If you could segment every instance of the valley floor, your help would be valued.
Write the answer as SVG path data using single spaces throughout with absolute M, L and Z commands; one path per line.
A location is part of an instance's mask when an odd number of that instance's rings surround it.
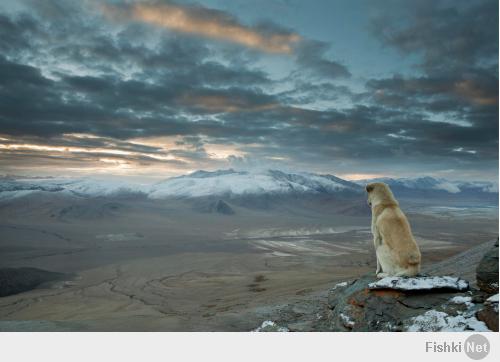
M 341 281 L 362 275 L 376 269 L 368 217 L 329 216 L 310 218 L 299 215 L 286 217 L 191 214 L 188 219 L 184 215 L 140 214 L 132 212 L 111 220 L 35 222 L 29 218 L 10 217 L 1 223 L 0 262 L 1 267 L 34 267 L 68 274 L 68 279 L 25 292 L 0 298 L 0 331 L 31 330 L 92 331 L 249 331 L 255 329 L 277 304 L 308 299 Z M 424 267 L 428 267 L 470 248 L 496 237 L 498 225 L 497 219 L 468 218 L 466 222 L 458 218 L 437 218 L 431 215 L 410 214 L 410 219 L 423 253 Z

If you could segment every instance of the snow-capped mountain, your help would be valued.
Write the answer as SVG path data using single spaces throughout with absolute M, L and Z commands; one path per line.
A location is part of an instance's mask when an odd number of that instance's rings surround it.
M 163 181 L 153 184 L 140 184 L 123 181 L 100 180 L 87 178 L 79 179 L 59 179 L 55 178 L 39 179 L 0 179 L 0 198 L 15 197 L 37 192 L 50 192 L 62 193 L 79 196 L 113 196 L 127 194 L 143 194 L 152 199 L 159 199 L 175 197 L 192 198 L 214 196 L 241 196 L 271 194 L 308 193 L 333 193 L 342 191 L 361 192 L 363 188 L 354 183 L 329 175 L 318 175 L 304 172 L 288 173 L 277 170 L 267 170 L 258 172 L 237 171 L 230 169 L 210 172 L 200 170 L 187 175 L 169 178 Z
M 149 193 L 149 198 L 184 197 L 201 197 L 217 195 L 232 196 L 271 194 L 306 193 L 332 193 L 343 191 L 359 192 L 363 189 L 357 184 L 329 175 L 320 175 L 309 173 L 287 173 L 277 170 L 267 170 L 258 172 L 237 171 L 230 169 L 211 172 L 203 171 L 197 171 L 188 175 L 171 178 L 153 185 Z
M 357 195 L 362 194 L 365 184 L 378 181 L 388 183 L 398 196 L 410 196 L 425 193 L 435 193 L 459 197 L 463 195 L 485 195 L 491 199 L 498 194 L 498 185 L 491 182 L 471 182 L 451 181 L 429 177 L 396 179 L 386 178 L 364 180 L 353 182 L 342 179 L 332 175 L 322 175 L 304 172 L 286 172 L 278 170 L 246 171 L 236 171 L 232 169 L 214 171 L 197 171 L 187 175 L 169 178 L 163 181 L 152 184 L 142 184 L 131 182 L 127 180 L 115 181 L 86 178 L 79 179 L 61 178 L 32 179 L 12 178 L 0 178 L 0 199 L 7 199 L 37 193 L 54 193 L 78 196 L 101 197 L 137 194 L 141 194 L 151 199 L 217 197 L 233 197 L 259 195 L 301 195 L 305 194 L 326 195 L 330 194 Z
M 480 181 L 473 181 L 469 182 L 465 181 L 450 181 L 445 179 L 426 176 L 427 177 L 411 178 L 378 178 L 355 181 L 360 185 L 365 185 L 372 182 L 383 182 L 387 184 L 395 191 L 409 190 L 432 191 L 443 191 L 451 194 L 455 194 L 465 192 L 490 193 L 498 193 L 498 184 L 492 182 Z
M 124 181 L 96 180 L 88 178 L 77 179 L 63 178 L 49 178 L 25 179 L 21 178 L 17 179 L 0 179 L 0 199 L 17 197 L 39 192 L 59 193 L 78 196 L 111 196 L 120 194 L 147 193 L 150 185 L 137 184 Z

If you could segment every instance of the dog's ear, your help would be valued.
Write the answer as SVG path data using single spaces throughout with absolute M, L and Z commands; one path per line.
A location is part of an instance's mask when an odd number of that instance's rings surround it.
M 370 184 L 366 186 L 366 190 L 368 193 L 372 191 L 373 191 L 374 187 L 374 186 Z

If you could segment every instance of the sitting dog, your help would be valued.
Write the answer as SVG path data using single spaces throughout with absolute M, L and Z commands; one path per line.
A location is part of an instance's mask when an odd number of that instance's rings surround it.
M 421 256 L 418 246 L 412 234 L 409 223 L 405 215 L 400 208 L 398 203 L 388 185 L 384 183 L 378 182 L 369 184 L 365 187 L 368 194 L 368 203 L 372 211 L 372 221 L 371 228 L 374 239 L 377 261 L 377 265 L 376 274 L 378 278 L 390 276 L 414 276 L 418 274 L 420 270 Z

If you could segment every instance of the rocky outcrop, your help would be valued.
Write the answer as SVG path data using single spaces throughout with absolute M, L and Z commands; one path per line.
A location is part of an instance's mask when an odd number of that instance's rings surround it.
M 496 243 L 485 253 L 476 270 L 476 277 L 477 285 L 480 289 L 480 290 L 491 295 L 487 300 L 486 300 L 482 309 L 478 311 L 477 318 L 481 321 L 485 323 L 490 330 L 499 331 L 498 299 L 498 280 L 499 276 L 498 253 L 499 252 L 498 245 L 498 238 Z M 494 295 L 491 294 L 497 293 Z
M 477 284 L 479 288 L 487 293 L 493 294 L 498 293 L 499 289 L 498 287 L 499 275 L 499 266 L 498 261 L 499 255 L 498 238 L 496 242 L 493 246 L 483 257 L 478 266 L 477 265 L 476 276 Z
M 378 279 L 371 273 L 354 280 L 339 282 L 329 290 L 318 293 L 306 300 L 297 301 L 273 308 L 273 313 L 262 316 L 266 323 L 256 327 L 255 331 L 452 331 L 498 331 L 499 320 L 498 313 L 498 241 L 485 243 L 425 269 L 424 272 L 435 274 L 411 278 L 393 277 Z M 472 283 L 458 276 L 465 275 Z
M 458 277 L 442 276 L 406 278 L 390 277 L 378 280 L 371 274 L 354 280 L 337 284 L 323 297 L 317 296 L 314 300 L 291 303 L 278 309 L 257 331 L 406 331 L 481 331 L 498 330 L 498 303 L 493 299 L 488 299 L 489 295 L 480 290 L 470 288 L 468 282 Z
M 433 264 L 423 265 L 422 272 L 427 275 L 442 275 L 457 276 L 469 281 L 471 288 L 477 288 L 476 279 L 476 269 L 486 253 L 493 247 L 497 240 L 492 240 L 487 242 L 479 244 L 439 262 Z
M 488 330 L 487 326 L 476 318 L 475 313 L 480 309 L 480 305 L 473 302 L 483 300 L 484 295 L 471 292 L 467 282 L 460 278 L 445 276 L 405 278 L 391 277 L 377 280 L 372 276 L 365 276 L 344 287 L 333 290 L 329 297 L 329 305 L 332 311 L 330 318 L 331 330 L 348 331 L 452 331 L 469 330 L 484 331 Z

